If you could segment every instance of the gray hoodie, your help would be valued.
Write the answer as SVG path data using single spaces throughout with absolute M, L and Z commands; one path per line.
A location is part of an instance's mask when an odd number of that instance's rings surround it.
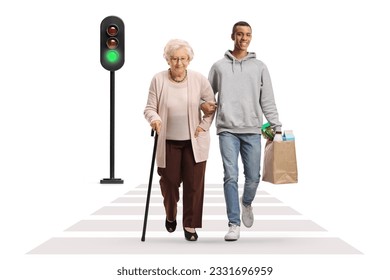
M 214 63 L 209 72 L 209 80 L 215 94 L 218 94 L 218 107 L 216 120 L 217 134 L 226 131 L 234 133 L 251 133 L 260 134 L 263 121 L 263 114 L 272 127 L 276 131 L 280 131 L 282 125 L 279 120 L 278 112 L 276 106 L 270 76 L 266 65 L 261 61 L 256 58 L 256 54 L 252 52 L 248 53 L 242 60 L 238 60 L 232 55 L 230 51 L 226 51 L 224 58 Z

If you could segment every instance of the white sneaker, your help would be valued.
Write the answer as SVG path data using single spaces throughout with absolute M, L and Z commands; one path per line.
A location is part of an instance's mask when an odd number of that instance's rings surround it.
M 252 226 L 254 221 L 254 217 L 252 209 L 252 206 L 245 206 L 242 201 L 242 196 L 240 200 L 241 201 L 242 211 L 242 221 L 245 226 L 249 228 L 250 227 Z
M 229 226 L 229 230 L 225 237 L 224 236 L 225 241 L 235 241 L 239 239 L 240 235 L 240 226 L 232 224 L 232 225 Z

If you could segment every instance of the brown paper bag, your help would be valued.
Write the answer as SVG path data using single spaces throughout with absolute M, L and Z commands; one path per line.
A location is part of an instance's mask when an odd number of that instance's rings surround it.
M 297 162 L 296 158 L 295 141 L 287 141 L 277 142 L 267 141 L 265 148 L 264 155 L 263 171 L 262 180 L 269 182 L 273 184 L 278 184 L 297 183 L 298 181 Z

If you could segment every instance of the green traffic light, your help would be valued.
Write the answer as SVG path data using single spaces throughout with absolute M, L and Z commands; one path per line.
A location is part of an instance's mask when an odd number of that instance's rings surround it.
M 106 55 L 106 60 L 111 63 L 115 63 L 119 61 L 119 57 L 120 57 L 119 53 L 115 50 L 109 50 L 108 52 L 107 50 L 105 57 Z

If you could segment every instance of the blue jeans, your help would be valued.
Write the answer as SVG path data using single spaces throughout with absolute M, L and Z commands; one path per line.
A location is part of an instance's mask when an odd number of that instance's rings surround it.
M 219 134 L 219 142 L 220 150 L 223 162 L 224 172 L 224 193 L 229 224 L 234 224 L 240 226 L 241 222 L 240 217 L 240 206 L 238 188 L 238 159 L 240 153 L 243 164 L 245 180 L 243 196 L 243 205 L 250 205 L 255 197 L 260 180 L 260 169 L 261 147 L 261 134 L 235 134 L 227 132 L 223 132 Z

